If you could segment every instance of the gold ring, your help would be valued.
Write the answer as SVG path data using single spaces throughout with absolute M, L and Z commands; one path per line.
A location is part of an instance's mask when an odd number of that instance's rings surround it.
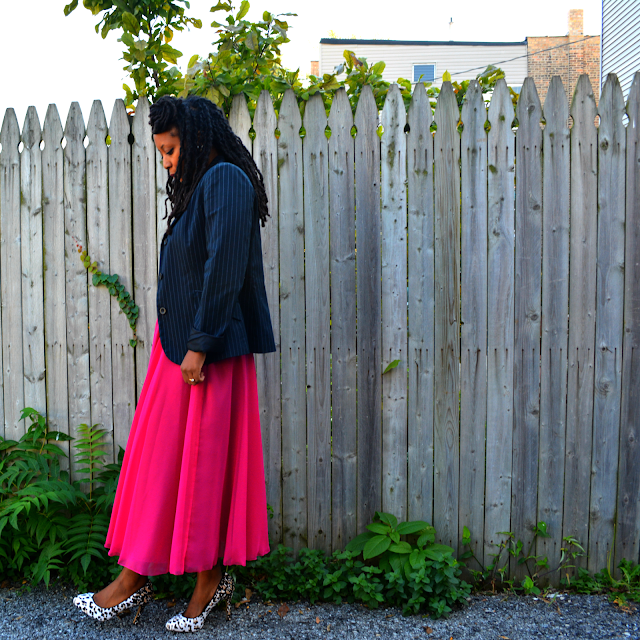
M 193 379 L 189 379 L 189 382 L 195 382 L 195 379 L 191 378 Z

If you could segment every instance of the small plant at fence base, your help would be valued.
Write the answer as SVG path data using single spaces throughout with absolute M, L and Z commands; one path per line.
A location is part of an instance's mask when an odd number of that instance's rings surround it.
M 585 568 L 578 568 L 577 575 L 571 580 L 568 575 L 563 578 L 563 586 L 579 593 L 592 594 L 607 594 L 610 600 L 621 608 L 627 610 L 631 609 L 628 604 L 629 600 L 640 603 L 640 565 L 632 563 L 628 560 L 623 559 L 619 564 L 621 579 L 616 579 L 608 568 L 604 569 L 592 576 Z
M 540 595 L 539 580 L 555 572 L 562 572 L 574 567 L 575 558 L 585 555 L 584 549 L 574 537 L 570 536 L 564 537 L 560 561 L 556 567 L 549 567 L 547 556 L 538 556 L 533 554 L 533 549 L 537 538 L 545 538 L 550 537 L 547 531 L 547 524 L 542 521 L 533 527 L 533 536 L 527 554 L 523 554 L 524 546 L 521 540 L 516 540 L 513 532 L 497 532 L 505 538 L 497 545 L 497 553 L 491 554 L 493 561 L 486 567 L 474 554 L 470 544 L 471 534 L 467 526 L 463 527 L 463 537 L 462 544 L 469 548 L 461 555 L 460 560 L 473 559 L 481 568 L 476 570 L 469 569 L 474 579 L 475 586 L 480 589 L 490 587 L 494 592 L 498 588 L 506 588 L 513 591 L 521 590 L 526 594 Z M 522 565 L 526 568 L 528 575 L 521 581 L 520 585 L 515 585 L 514 580 L 504 578 L 509 566 L 508 558 L 513 558 L 518 565 Z
M 82 262 L 85 267 L 92 276 L 92 285 L 97 286 L 103 285 L 107 288 L 111 296 L 115 297 L 122 311 L 126 317 L 133 332 L 133 337 L 129 342 L 130 346 L 134 348 L 137 344 L 137 339 L 136 326 L 139 313 L 139 307 L 135 303 L 131 295 L 120 281 L 117 274 L 107 274 L 102 272 L 98 269 L 97 262 L 92 262 L 90 257 L 87 252 L 75 238 L 74 241 Z

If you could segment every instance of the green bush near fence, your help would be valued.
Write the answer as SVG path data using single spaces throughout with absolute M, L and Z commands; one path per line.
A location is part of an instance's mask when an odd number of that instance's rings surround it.
M 96 590 L 113 579 L 121 571 L 116 558 L 108 556 L 104 544 L 124 452 L 121 448 L 117 463 L 107 464 L 100 440 L 106 431 L 85 425 L 79 427 L 80 436 L 75 440 L 66 434 L 49 431 L 45 417 L 29 407 L 21 415 L 31 423 L 19 442 L 0 438 L 0 581 L 21 582 L 28 588 L 42 581 L 48 586 L 53 578 L 72 583 L 79 591 Z M 370 607 L 397 606 L 406 614 L 424 612 L 435 618 L 448 615 L 454 607 L 464 605 L 473 587 L 461 577 L 464 563 L 454 558 L 452 548 L 436 543 L 436 530 L 426 521 L 400 522 L 391 514 L 377 513 L 365 532 L 350 542 L 344 551 L 335 551 L 330 557 L 320 550 L 302 549 L 295 559 L 291 549 L 279 544 L 271 553 L 243 567 L 232 567 L 237 583 L 235 601 L 249 602 L 254 593 L 265 601 L 358 602 Z M 510 534 L 499 548 L 492 565 L 472 573 L 479 587 L 497 585 L 515 592 L 540 593 L 536 583 L 542 569 L 548 570 L 545 558 L 523 553 L 522 546 Z M 581 592 L 607 592 L 623 607 L 627 599 L 640 600 L 640 567 L 623 560 L 621 580 L 615 580 L 606 570 L 592 577 L 582 569 L 571 587 Z M 158 596 L 188 597 L 195 586 L 195 575 L 179 576 L 166 575 L 152 578 Z M 520 586 L 504 578 L 500 560 L 502 551 L 523 565 L 533 568 Z M 59 443 L 72 440 L 78 467 L 73 482 L 60 464 L 65 455 Z M 565 568 L 582 551 L 577 541 L 570 540 L 567 560 L 555 570 Z M 547 535 L 544 523 L 537 524 L 535 535 Z M 467 528 L 463 545 L 470 542 Z M 468 550 L 461 558 L 473 557 Z

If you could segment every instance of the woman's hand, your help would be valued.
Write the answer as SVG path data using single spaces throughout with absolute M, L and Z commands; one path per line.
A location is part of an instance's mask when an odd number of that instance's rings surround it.
M 202 368 L 205 361 L 206 355 L 205 353 L 188 350 L 181 364 L 181 370 L 184 382 L 189 385 L 195 385 L 205 380 L 205 376 L 202 372 Z

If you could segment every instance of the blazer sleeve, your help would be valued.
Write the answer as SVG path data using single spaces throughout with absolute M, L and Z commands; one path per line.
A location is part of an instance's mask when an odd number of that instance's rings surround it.
M 233 309 L 243 285 L 248 262 L 251 228 L 255 195 L 253 187 L 243 171 L 230 163 L 220 163 L 203 176 L 203 204 L 205 220 L 205 237 L 208 256 L 205 265 L 202 295 L 186 347 L 193 351 L 214 353 L 224 349 L 224 336 L 231 320 Z

